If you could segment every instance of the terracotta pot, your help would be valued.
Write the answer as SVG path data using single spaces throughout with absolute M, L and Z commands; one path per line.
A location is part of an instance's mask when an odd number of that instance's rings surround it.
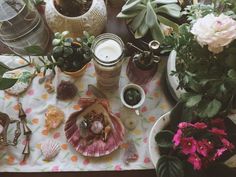
M 46 4 L 45 11 L 45 17 L 47 22 L 49 26 L 53 32 L 58 32 L 69 31 L 71 37 L 80 37 L 83 35 L 83 31 L 86 31 L 92 35 L 96 36 L 102 32 L 106 24 L 107 20 L 107 13 L 106 6 L 104 2 L 104 0 L 93 0 L 92 4 L 89 10 L 84 14 L 80 16 L 76 17 L 69 17 L 65 16 L 56 10 L 54 3 L 54 0 L 49 0 Z
M 86 71 L 87 67 L 88 64 L 86 64 L 83 68 L 79 70 L 74 72 L 70 72 L 64 71 L 65 74 L 73 77 L 79 77 L 83 75 Z

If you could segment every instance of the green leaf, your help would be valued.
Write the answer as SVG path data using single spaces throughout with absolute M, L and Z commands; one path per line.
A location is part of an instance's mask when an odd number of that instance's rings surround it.
M 172 142 L 174 134 L 172 131 L 166 130 L 164 130 L 160 132 L 155 135 L 155 140 L 158 146 L 165 148 L 168 148 L 173 147 L 173 143 Z
M 152 6 L 150 0 L 147 4 L 147 12 L 145 21 L 148 27 L 151 28 L 154 26 L 157 20 L 157 17 L 155 12 Z
M 165 4 L 167 5 L 160 6 L 160 7 L 156 9 L 156 13 L 163 13 L 175 18 L 180 18 L 181 16 L 181 7 L 179 5 L 175 4 Z
M 137 16 L 137 12 L 133 12 L 128 14 L 125 14 L 121 12 L 117 15 L 117 18 L 128 19 L 132 18 Z
M 230 69 L 228 72 L 228 76 L 232 79 L 236 79 L 236 71 L 234 69 Z
M 178 32 L 179 28 L 178 24 L 177 24 L 166 18 L 161 16 L 157 16 L 157 17 L 160 22 L 161 23 L 170 27 L 172 27 L 175 32 Z
M 143 9 L 132 21 L 130 24 L 130 28 L 131 27 L 133 31 L 136 31 L 142 23 L 146 13 L 146 9 Z
M 198 104 L 202 99 L 202 95 L 195 95 L 193 96 L 192 96 L 187 100 L 186 105 L 188 107 L 192 107 Z
M 209 118 L 211 118 L 215 116 L 220 110 L 222 105 L 221 102 L 215 99 L 211 101 L 207 106 L 203 113 L 203 115 L 205 115 Z
M 165 4 L 174 3 L 178 3 L 178 1 L 176 0 L 157 0 L 155 1 L 159 4 Z
M 161 156 L 157 163 L 156 170 L 157 173 L 159 177 L 184 177 L 184 168 L 182 163 L 180 159 L 176 157 L 172 156 L 162 155 L 164 156 Z
M 6 72 L 10 70 L 12 69 L 10 68 L 6 65 L 4 63 L 0 62 L 0 76 L 4 74 Z
M 44 53 L 43 49 L 39 46 L 35 45 L 31 45 L 33 46 L 26 47 L 25 50 L 29 55 L 36 55 L 40 56 L 44 54 Z
M 134 9 L 142 0 L 138 0 L 131 2 L 131 1 L 126 3 L 122 8 L 122 11 L 121 9 L 122 13 L 125 13 Z
M 0 90 L 4 90 L 12 87 L 17 81 L 17 79 L 2 78 L 0 78 Z
M 63 57 L 67 58 L 68 57 L 73 54 L 73 49 L 70 47 L 64 47 Z
M 148 31 L 148 27 L 145 23 L 145 21 L 144 23 L 145 19 L 144 17 L 143 21 L 135 33 L 135 37 L 136 39 L 144 37 Z
M 62 37 L 64 37 L 69 34 L 69 31 L 65 31 L 61 33 Z
M 54 46 L 56 46 L 60 44 L 61 42 L 61 40 L 59 39 L 53 39 L 52 44 Z
M 156 21 L 155 25 L 150 29 L 152 36 L 154 40 L 157 40 L 161 43 L 164 39 L 165 37 L 162 30 L 161 31 L 160 23 L 159 25 L 158 21 Z

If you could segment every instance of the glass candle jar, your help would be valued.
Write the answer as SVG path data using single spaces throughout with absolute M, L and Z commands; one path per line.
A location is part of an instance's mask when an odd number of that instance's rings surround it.
M 96 74 L 97 82 L 97 86 L 103 89 L 114 89 L 119 87 L 119 83 L 120 75 L 121 70 L 124 56 L 124 44 L 122 40 L 116 35 L 110 33 L 106 33 L 96 37 L 92 46 L 93 58 Z

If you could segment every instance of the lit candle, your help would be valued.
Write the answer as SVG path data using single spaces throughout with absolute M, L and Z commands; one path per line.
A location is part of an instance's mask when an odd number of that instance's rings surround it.
M 4 128 L 3 127 L 0 123 L 0 135 L 2 133 Z
M 118 42 L 114 41 L 116 40 L 109 39 L 103 42 L 104 43 L 99 44 L 95 50 L 95 56 L 101 60 L 101 61 L 106 62 L 111 62 L 117 59 L 122 55 L 122 51 L 121 47 Z

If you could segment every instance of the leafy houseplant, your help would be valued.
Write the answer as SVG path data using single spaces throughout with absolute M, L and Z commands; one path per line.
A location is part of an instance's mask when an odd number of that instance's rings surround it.
M 59 63 L 57 66 L 63 71 L 70 72 L 75 72 L 82 69 L 88 62 L 90 62 L 92 56 L 90 48 L 94 39 L 94 36 L 90 36 L 87 32 L 84 32 L 84 36 L 81 38 L 77 38 L 77 42 L 74 41 L 74 39 L 65 36 L 69 34 L 68 30 L 64 32 L 60 33 L 55 33 L 55 37 L 52 42 L 52 43 L 54 47 L 53 48 L 52 54 L 55 60 L 55 61 Z
M 157 40 L 160 42 L 164 39 L 165 35 L 168 35 L 173 31 L 171 30 L 178 31 L 178 25 L 170 18 L 179 18 L 181 15 L 180 11 L 181 9 L 179 5 L 177 4 L 178 0 L 128 0 L 122 8 L 121 12 L 116 17 L 127 20 L 128 25 L 134 33 L 135 38 L 138 39 L 144 37 L 149 31 L 151 34 L 153 39 Z
M 181 97 L 181 101 L 185 103 L 185 107 L 186 113 L 185 120 L 191 121 L 193 117 L 210 118 L 219 115 L 223 116 L 227 115 L 235 104 L 236 88 L 236 64 L 234 55 L 236 50 L 236 21 L 232 19 L 234 16 L 231 11 L 229 16 L 224 14 L 229 14 L 229 10 L 223 13 L 211 6 L 201 6 L 204 7 L 203 15 L 199 18 L 191 13 L 187 18 L 191 20 L 191 24 L 185 24 L 181 26 L 178 34 L 174 34 L 165 40 L 165 44 L 172 46 L 171 48 L 177 51 L 176 70 L 171 73 L 179 78 L 179 88 L 185 89 L 185 93 Z M 189 10 L 191 7 L 187 7 Z

